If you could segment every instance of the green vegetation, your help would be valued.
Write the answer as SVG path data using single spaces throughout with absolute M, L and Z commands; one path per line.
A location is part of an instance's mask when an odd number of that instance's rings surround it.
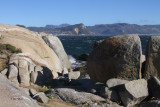
M 12 53 L 18 53 L 22 52 L 21 49 L 15 49 L 17 48 L 9 44 L 0 44 L 0 54 L 3 54 L 4 53 L 3 50 L 6 50 Z
M 17 26 L 21 27 L 26 28 L 26 26 L 18 24 L 15 26 Z
M 9 44 L 0 44 L 0 71 L 5 70 L 3 69 L 8 68 L 8 62 L 10 58 L 10 56 L 14 53 L 21 53 L 22 52 L 21 49 L 15 49 L 17 48 Z

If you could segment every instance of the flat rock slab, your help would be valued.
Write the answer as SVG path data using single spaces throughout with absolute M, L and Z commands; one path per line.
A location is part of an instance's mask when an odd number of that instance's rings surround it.
M 115 86 L 124 84 L 130 81 L 119 79 L 113 78 L 108 80 L 107 79 L 106 86 L 110 88 Z
M 134 106 L 134 105 L 139 103 L 148 96 L 148 92 L 147 81 L 143 79 L 138 79 L 140 80 L 134 80 L 127 83 L 123 85 L 121 86 L 123 86 L 119 92 L 120 97 L 124 105 L 124 106 L 128 107 L 129 106 Z
M 87 103 L 102 102 L 106 102 L 104 101 L 106 100 L 101 97 L 90 93 L 75 91 L 74 89 L 68 88 L 55 88 L 53 92 L 52 91 L 53 97 L 54 97 L 64 101 L 69 102 L 76 104 L 83 104 Z
M 88 59 L 87 64 L 87 69 L 89 74 L 91 78 L 94 82 L 101 82 L 105 83 L 108 79 L 113 78 L 118 78 L 128 80 L 133 80 L 141 78 L 141 58 L 142 54 L 141 43 L 140 39 L 138 35 L 124 35 L 120 36 L 115 36 L 105 40 L 99 42 L 98 45 L 94 46 L 94 48 Z

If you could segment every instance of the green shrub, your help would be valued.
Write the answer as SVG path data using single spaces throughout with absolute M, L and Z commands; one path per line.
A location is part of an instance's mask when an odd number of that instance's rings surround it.
M 6 46 L 6 50 L 9 50 L 10 52 L 15 53 L 16 51 L 16 47 L 13 46 L 9 44 L 5 44 Z
M 21 27 L 26 28 L 26 26 L 18 24 L 15 26 L 17 26 Z
M 20 49 L 15 49 L 17 48 L 9 44 L 0 44 L 0 54 L 4 53 L 3 52 L 2 50 L 6 50 L 11 52 L 12 53 L 21 53 L 23 51 Z

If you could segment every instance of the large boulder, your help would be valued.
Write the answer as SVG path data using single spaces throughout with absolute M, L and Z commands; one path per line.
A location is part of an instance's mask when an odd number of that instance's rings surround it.
M 40 65 L 48 67 L 51 71 L 58 72 L 62 73 L 62 65 L 60 60 L 54 51 L 52 51 L 50 47 L 43 41 L 42 36 L 44 35 L 30 31 L 27 29 L 20 27 L 12 25 L 8 25 L 0 24 L 0 35 L 1 35 L 0 39 L 0 43 L 5 44 L 11 44 L 11 45 L 16 47 L 16 48 L 21 50 L 23 52 L 21 53 L 26 53 L 26 54 L 22 56 L 26 56 L 30 58 L 35 61 L 36 61 L 37 65 Z
M 160 51 L 160 36 L 151 36 L 149 39 L 148 43 L 146 59 L 146 64 L 144 74 L 144 78 L 148 79 L 152 76 L 155 76 L 159 78 L 160 80 L 160 65 L 159 67 L 160 63 L 160 53 L 159 55 Z
M 61 42 L 58 38 L 59 37 L 53 36 L 44 36 L 42 37 L 43 39 L 46 43 L 56 54 L 60 60 L 63 66 L 64 67 L 68 69 L 71 68 L 71 64 L 69 60 L 68 56 L 65 51 Z
M 106 40 L 103 40 L 97 43 L 94 47 L 92 52 L 88 59 L 87 64 L 87 68 L 90 76 L 92 80 L 96 82 L 97 81 L 105 83 L 108 79 L 113 78 L 119 78 L 127 80 L 132 80 L 141 78 L 141 58 L 142 54 L 141 43 L 140 39 L 138 35 L 123 35 L 121 36 L 115 36 L 110 38 Z
M 38 107 L 38 106 L 35 101 L 31 98 L 22 90 L 18 87 L 13 84 L 5 77 L 1 74 L 0 75 L 0 103 L 1 101 L 0 106 L 3 107 Z

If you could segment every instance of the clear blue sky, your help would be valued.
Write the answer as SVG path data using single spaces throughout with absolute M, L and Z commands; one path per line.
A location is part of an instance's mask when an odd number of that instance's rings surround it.
M 128 23 L 144 25 L 145 24 L 160 24 L 160 0 L 0 0 L 0 23 L 3 24 L 22 24 L 28 26 L 44 26 L 47 24 L 55 24 L 55 25 L 64 23 L 75 24 L 79 23 L 83 23 L 86 25 L 104 24 L 119 23 Z

